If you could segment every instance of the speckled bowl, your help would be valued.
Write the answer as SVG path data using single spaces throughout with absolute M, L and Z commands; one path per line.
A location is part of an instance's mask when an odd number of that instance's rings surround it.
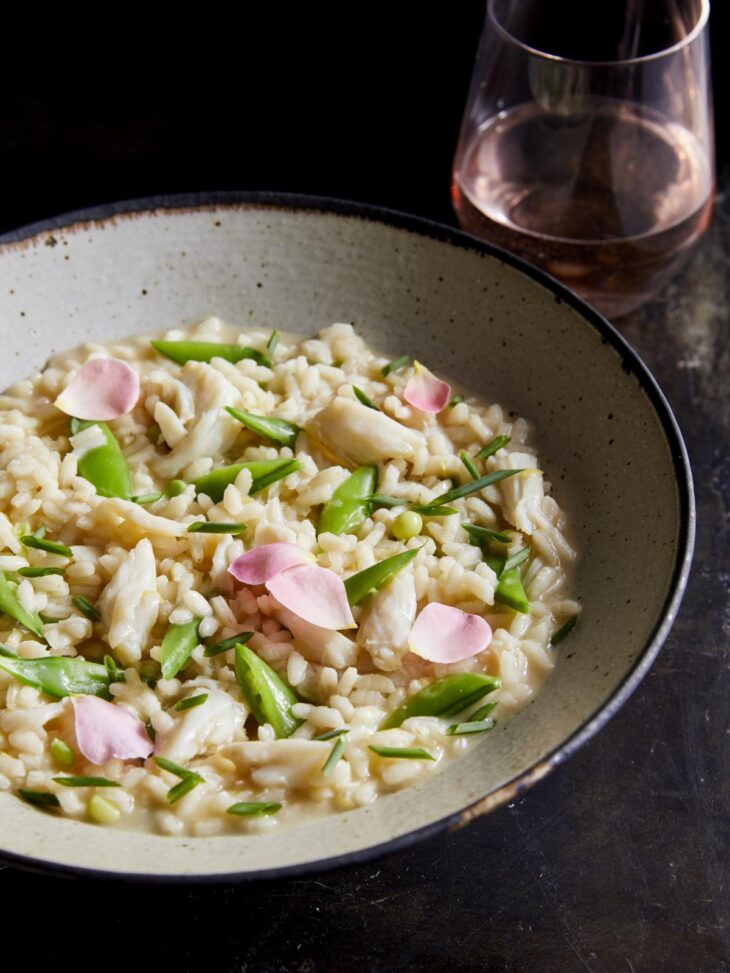
M 7 235 L 0 242 L 0 303 L 3 339 L 0 388 L 40 368 L 52 350 L 195 321 L 212 312 L 235 323 L 311 333 L 335 321 L 351 321 L 375 348 L 393 357 L 410 352 L 488 400 L 499 402 L 536 423 L 541 459 L 571 520 L 580 553 L 577 590 L 584 607 L 582 621 L 564 644 L 546 690 L 528 707 L 426 783 L 381 798 L 372 806 L 263 837 L 174 838 L 98 827 L 38 812 L 8 793 L 0 793 L 0 855 L 14 864 L 143 879 L 236 879 L 299 874 L 368 858 L 402 847 L 442 829 L 456 827 L 510 799 L 549 772 L 588 739 L 620 708 L 645 674 L 672 624 L 686 582 L 693 544 L 694 512 L 690 470 L 681 437 L 667 403 L 644 365 L 609 324 L 550 278 L 512 257 L 450 229 L 413 218 L 346 203 L 260 195 L 222 194 L 125 203 L 63 217 Z

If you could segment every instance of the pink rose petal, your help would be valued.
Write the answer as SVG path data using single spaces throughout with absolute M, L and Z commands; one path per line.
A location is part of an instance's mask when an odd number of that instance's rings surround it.
M 140 388 L 139 379 L 135 370 L 125 362 L 112 358 L 96 358 L 86 362 L 73 379 L 55 401 L 55 406 L 65 413 L 83 420 L 107 420 L 116 418 L 129 412 L 134 406 L 139 396 Z
M 138 758 L 146 758 L 153 752 L 154 746 L 142 722 L 128 711 L 120 706 L 91 695 L 80 695 L 72 697 L 74 712 L 76 740 L 80 751 L 89 762 L 95 765 L 103 765 L 113 758 L 124 760 Z
M 280 604 L 301 618 L 321 628 L 336 630 L 356 627 L 348 601 L 343 581 L 331 570 L 313 565 L 297 565 L 279 573 L 269 579 L 265 586 Z
M 414 360 L 414 372 L 406 384 L 403 395 L 406 402 L 418 409 L 425 412 L 434 414 L 440 412 L 448 403 L 451 393 L 451 388 L 449 384 L 439 379 L 424 366 Z
M 425 606 L 416 619 L 409 637 L 409 646 L 412 652 L 429 661 L 445 664 L 458 662 L 474 656 L 485 649 L 490 643 L 492 636 L 491 628 L 481 616 L 468 613 L 454 607 L 432 602 Z
M 314 558 L 312 554 L 293 544 L 285 542 L 276 542 L 258 547 L 248 551 L 236 558 L 230 566 L 228 570 L 237 580 L 245 584 L 253 585 L 264 584 L 277 574 L 293 566 L 301 564 L 312 564 Z

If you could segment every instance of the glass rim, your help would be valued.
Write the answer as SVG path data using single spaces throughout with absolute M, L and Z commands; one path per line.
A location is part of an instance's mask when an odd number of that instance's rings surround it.
M 680 51 L 695 41 L 705 28 L 709 19 L 710 7 L 710 0 L 700 0 L 700 10 L 695 24 L 685 37 L 668 47 L 652 53 L 631 58 L 610 60 L 587 60 L 565 57 L 544 51 L 523 42 L 513 35 L 501 24 L 494 11 L 497 0 L 487 0 L 487 16 L 492 24 L 505 39 L 532 56 L 555 63 L 593 67 L 619 67 L 645 63 L 662 58 Z

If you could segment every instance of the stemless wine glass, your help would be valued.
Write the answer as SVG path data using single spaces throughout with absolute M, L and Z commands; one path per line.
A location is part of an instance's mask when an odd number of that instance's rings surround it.
M 714 171 L 708 41 L 709 0 L 490 0 L 454 161 L 452 198 L 459 222 L 466 231 L 490 240 L 545 268 L 610 317 L 627 313 L 657 293 L 676 272 L 709 223 L 714 193 Z

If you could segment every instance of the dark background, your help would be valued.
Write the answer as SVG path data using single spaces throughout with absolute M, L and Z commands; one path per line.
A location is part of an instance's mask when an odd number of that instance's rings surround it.
M 0 868 L 0 886 L 7 929 L 35 965 L 66 955 L 81 969 L 116 968 L 121 951 L 142 969 L 333 973 L 352 971 L 546 971 L 550 973 L 712 973 L 730 968 L 728 866 L 729 689 L 728 428 L 728 276 L 730 221 L 723 173 L 714 224 L 685 274 L 653 304 L 619 324 L 665 388 L 687 438 L 698 486 L 699 536 L 696 566 L 676 627 L 646 680 L 614 720 L 576 756 L 530 793 L 457 833 L 441 836 L 371 865 L 304 879 L 249 887 L 140 887 L 43 877 Z M 483 3 L 464 2 L 285 9 L 263 14 L 179 16 L 173 28 L 153 32 L 144 12 L 104 13 L 117 20 L 82 41 L 61 16 L 40 41 L 32 24 L 20 33 L 6 32 L 0 116 L 1 230 L 110 200 L 182 191 L 261 189 L 318 194 L 368 201 L 454 223 L 449 201 L 450 165 L 483 16 Z M 720 169 L 726 171 L 727 6 L 717 0 L 712 25 Z

